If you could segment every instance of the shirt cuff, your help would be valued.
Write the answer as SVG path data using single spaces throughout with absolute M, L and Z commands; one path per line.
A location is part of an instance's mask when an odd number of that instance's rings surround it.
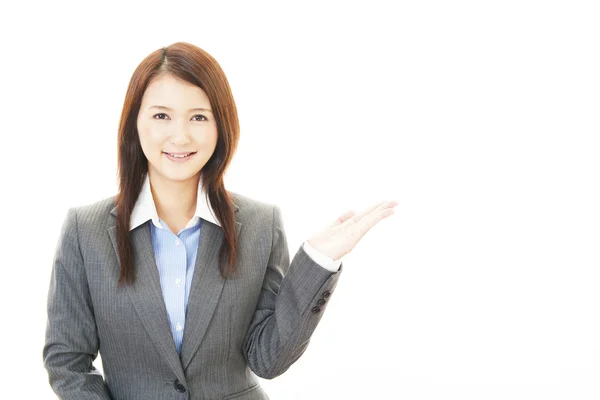
M 329 257 L 323 254 L 310 245 L 307 240 L 303 244 L 303 249 L 313 260 L 324 268 L 330 271 L 334 272 L 338 271 L 339 267 L 341 263 L 341 259 L 334 261 Z

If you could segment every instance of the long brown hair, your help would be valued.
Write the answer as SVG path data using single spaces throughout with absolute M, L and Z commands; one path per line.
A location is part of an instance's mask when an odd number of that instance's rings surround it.
M 134 255 L 129 228 L 131 215 L 148 170 L 148 162 L 142 150 L 137 129 L 137 118 L 141 105 L 142 97 L 151 80 L 156 77 L 168 74 L 197 86 L 205 92 L 209 99 L 218 129 L 218 138 L 215 151 L 202 169 L 202 183 L 214 211 L 224 231 L 224 240 L 219 253 L 219 269 L 222 277 L 226 278 L 235 272 L 237 242 L 233 204 L 230 195 L 224 187 L 223 176 L 233 156 L 239 140 L 239 124 L 236 105 L 226 76 L 217 61 L 205 51 L 194 45 L 183 42 L 177 42 L 150 53 L 136 68 L 130 80 L 126 94 L 119 124 L 118 137 L 118 171 L 119 191 L 116 197 L 118 253 L 121 265 L 119 284 L 132 284 L 135 279 L 135 270 Z M 223 259 L 228 256 L 228 265 L 224 264 Z

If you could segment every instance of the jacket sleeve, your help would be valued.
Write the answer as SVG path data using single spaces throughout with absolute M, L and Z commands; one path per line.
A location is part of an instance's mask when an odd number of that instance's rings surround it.
M 50 385 L 60 399 L 87 400 L 110 400 L 109 392 L 102 376 L 92 363 L 97 357 L 99 344 L 91 299 L 89 293 L 82 255 L 79 246 L 76 210 L 70 207 L 62 226 L 55 252 L 47 299 L 47 321 L 45 339 L 43 350 L 43 363 L 47 371 Z
M 336 286 L 343 267 L 341 262 L 338 270 L 334 272 L 324 268 L 310 257 L 301 244 L 290 265 L 286 235 L 284 230 L 280 208 L 274 204 L 273 209 L 273 234 L 271 252 L 257 305 L 244 342 L 244 355 L 249 366 L 256 375 L 266 379 L 272 379 L 284 373 L 305 351 L 312 335 L 326 308 L 327 303 Z

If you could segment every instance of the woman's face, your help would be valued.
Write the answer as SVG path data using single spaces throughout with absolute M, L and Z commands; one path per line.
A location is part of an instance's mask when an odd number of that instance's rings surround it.
M 201 170 L 213 153 L 217 142 L 218 132 L 216 123 L 209 100 L 205 92 L 200 88 L 175 78 L 171 75 L 163 75 L 152 80 L 144 93 L 137 119 L 137 128 L 142 149 L 148 161 L 149 174 L 160 179 L 179 181 L 184 181 L 193 178 L 197 179 Z M 192 152 L 196 153 L 185 159 L 172 159 L 164 153 L 179 153 L 186 154 Z

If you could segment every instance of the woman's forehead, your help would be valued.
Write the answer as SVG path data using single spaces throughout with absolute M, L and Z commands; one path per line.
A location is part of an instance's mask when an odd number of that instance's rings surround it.
M 210 110 L 210 102 L 207 95 L 202 88 L 192 84 L 173 77 L 169 75 L 155 78 L 149 84 L 144 93 L 142 101 L 145 108 L 156 106 L 169 110 L 186 111 L 192 111 L 196 108 Z

